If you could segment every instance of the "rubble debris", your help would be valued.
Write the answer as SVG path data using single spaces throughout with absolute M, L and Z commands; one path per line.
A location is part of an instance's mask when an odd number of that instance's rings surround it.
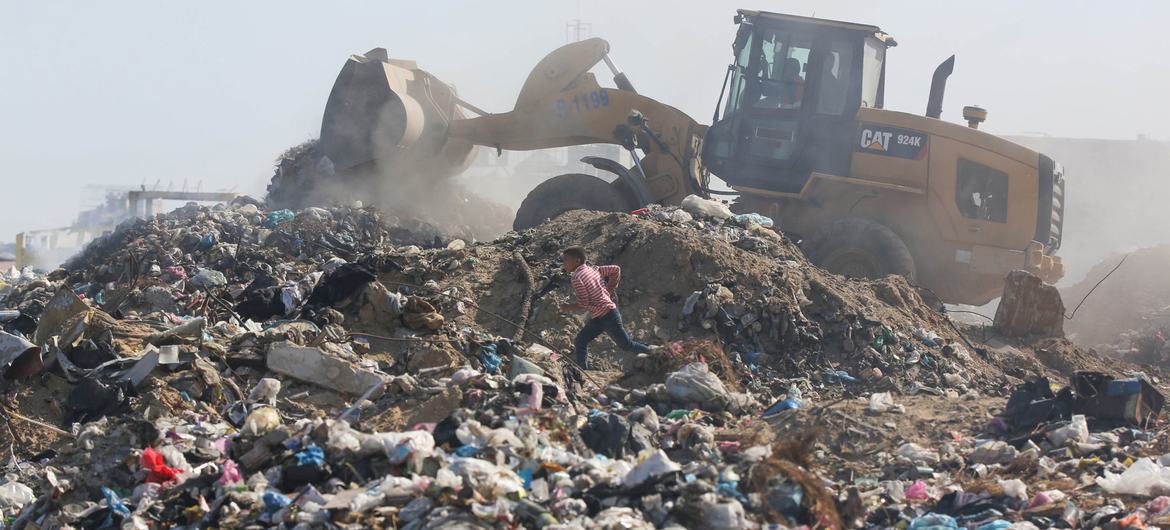
M 22 337 L 0 331 L 0 368 L 3 372 L 5 377 L 10 379 L 23 378 L 40 371 L 42 362 L 41 357 L 41 349 Z
M 1065 310 L 1060 293 L 1054 286 L 1045 283 L 1040 277 L 1023 270 L 1018 270 L 1010 272 L 1005 279 L 1004 293 L 998 304 L 994 321 L 995 329 L 1007 337 L 1028 337 L 1043 338 L 1064 336 L 1063 326 L 1065 315 Z
M 380 386 L 385 383 L 384 376 L 373 370 L 363 369 L 346 360 L 332 356 L 318 348 L 300 346 L 286 341 L 270 344 L 266 359 L 269 370 L 303 381 L 309 382 L 347 394 L 360 395 L 371 387 Z
M 1107 374 L 1095 372 L 1075 372 L 1070 378 L 1070 384 L 1055 393 L 1048 379 L 1040 378 L 1020 384 L 1016 387 L 1008 401 L 1003 417 L 1011 427 L 1020 431 L 1033 430 L 1039 425 L 1052 421 L 1071 420 L 1078 426 L 1074 429 L 1057 435 L 1062 440 L 1068 439 L 1072 433 L 1080 433 L 1073 436 L 1083 442 L 1087 428 L 1083 426 L 1085 415 L 1100 420 L 1143 427 L 1151 425 L 1161 413 L 1165 400 L 1163 395 L 1143 377 L 1116 378 Z
M 1029 344 L 982 349 L 974 332 L 963 338 L 902 279 L 850 280 L 811 267 L 793 244 L 758 220 L 651 206 L 639 215 L 570 212 L 545 224 L 486 243 L 455 244 L 384 224 L 385 216 L 365 207 L 275 211 L 244 201 L 218 207 L 190 207 L 122 226 L 75 257 L 63 269 L 10 289 L 0 308 L 14 307 L 33 324 L 2 321 L 3 332 L 43 351 L 45 366 L 33 381 L 4 380 L 12 454 L 0 492 L 0 508 L 11 525 L 94 527 L 320 527 L 751 528 L 930 528 L 1087 527 L 1170 521 L 1170 500 L 1160 500 L 1169 450 L 1158 381 L 1119 371 L 1071 373 L 1069 388 L 1056 390 L 1030 372 L 1049 367 Z M 555 309 L 571 295 L 556 263 L 561 249 L 578 243 L 623 268 L 622 302 L 632 332 L 663 347 L 634 357 L 603 341 L 596 349 L 599 369 L 581 373 L 566 354 L 577 323 Z

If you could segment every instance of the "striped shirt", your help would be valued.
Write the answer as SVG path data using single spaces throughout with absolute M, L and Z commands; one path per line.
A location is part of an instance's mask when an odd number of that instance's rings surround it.
M 597 318 L 616 308 L 616 304 L 612 300 L 607 290 L 616 290 L 620 280 L 620 267 L 615 265 L 608 265 L 597 267 L 587 264 L 582 264 L 572 273 L 571 284 L 579 303 L 590 312 L 592 318 Z

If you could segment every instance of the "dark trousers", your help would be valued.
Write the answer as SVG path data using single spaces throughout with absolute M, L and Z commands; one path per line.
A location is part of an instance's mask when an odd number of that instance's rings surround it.
M 646 345 L 633 341 L 624 327 L 619 310 L 615 308 L 604 315 L 589 320 L 574 339 L 574 347 L 577 363 L 584 369 L 588 369 L 588 344 L 605 331 L 622 350 L 644 353 L 651 351 Z

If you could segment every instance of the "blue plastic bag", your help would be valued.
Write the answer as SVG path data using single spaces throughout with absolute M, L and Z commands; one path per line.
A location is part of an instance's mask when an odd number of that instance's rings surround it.
M 754 223 L 766 228 L 770 228 L 774 225 L 774 221 L 769 217 L 756 213 L 749 213 L 745 214 L 739 214 L 734 216 L 735 221 L 744 225 L 748 224 L 749 222 Z
M 294 215 L 292 211 L 287 209 L 283 209 L 270 212 L 260 226 L 264 228 L 272 229 L 279 225 L 294 219 Z
M 949 515 L 933 513 L 930 513 L 913 519 L 909 525 L 908 530 L 957 530 L 958 526 L 957 521 Z
M 291 504 L 290 499 L 284 495 L 273 491 L 266 491 L 263 495 L 263 501 L 265 505 L 265 513 L 273 513 Z
M 298 465 L 313 465 L 322 466 L 325 462 L 324 452 L 321 448 L 314 445 L 310 445 L 303 450 L 295 454 L 295 457 Z

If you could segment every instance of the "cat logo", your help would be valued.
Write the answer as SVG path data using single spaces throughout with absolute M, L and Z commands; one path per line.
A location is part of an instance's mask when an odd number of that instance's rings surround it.
M 862 129 L 860 146 L 866 149 L 885 152 L 889 150 L 889 142 L 894 133 L 888 132 L 876 131 L 869 129 Z
M 929 137 L 927 133 L 906 129 L 875 124 L 864 123 L 860 125 L 858 140 L 855 149 L 863 153 L 914 160 L 923 160 L 928 152 L 927 145 Z

